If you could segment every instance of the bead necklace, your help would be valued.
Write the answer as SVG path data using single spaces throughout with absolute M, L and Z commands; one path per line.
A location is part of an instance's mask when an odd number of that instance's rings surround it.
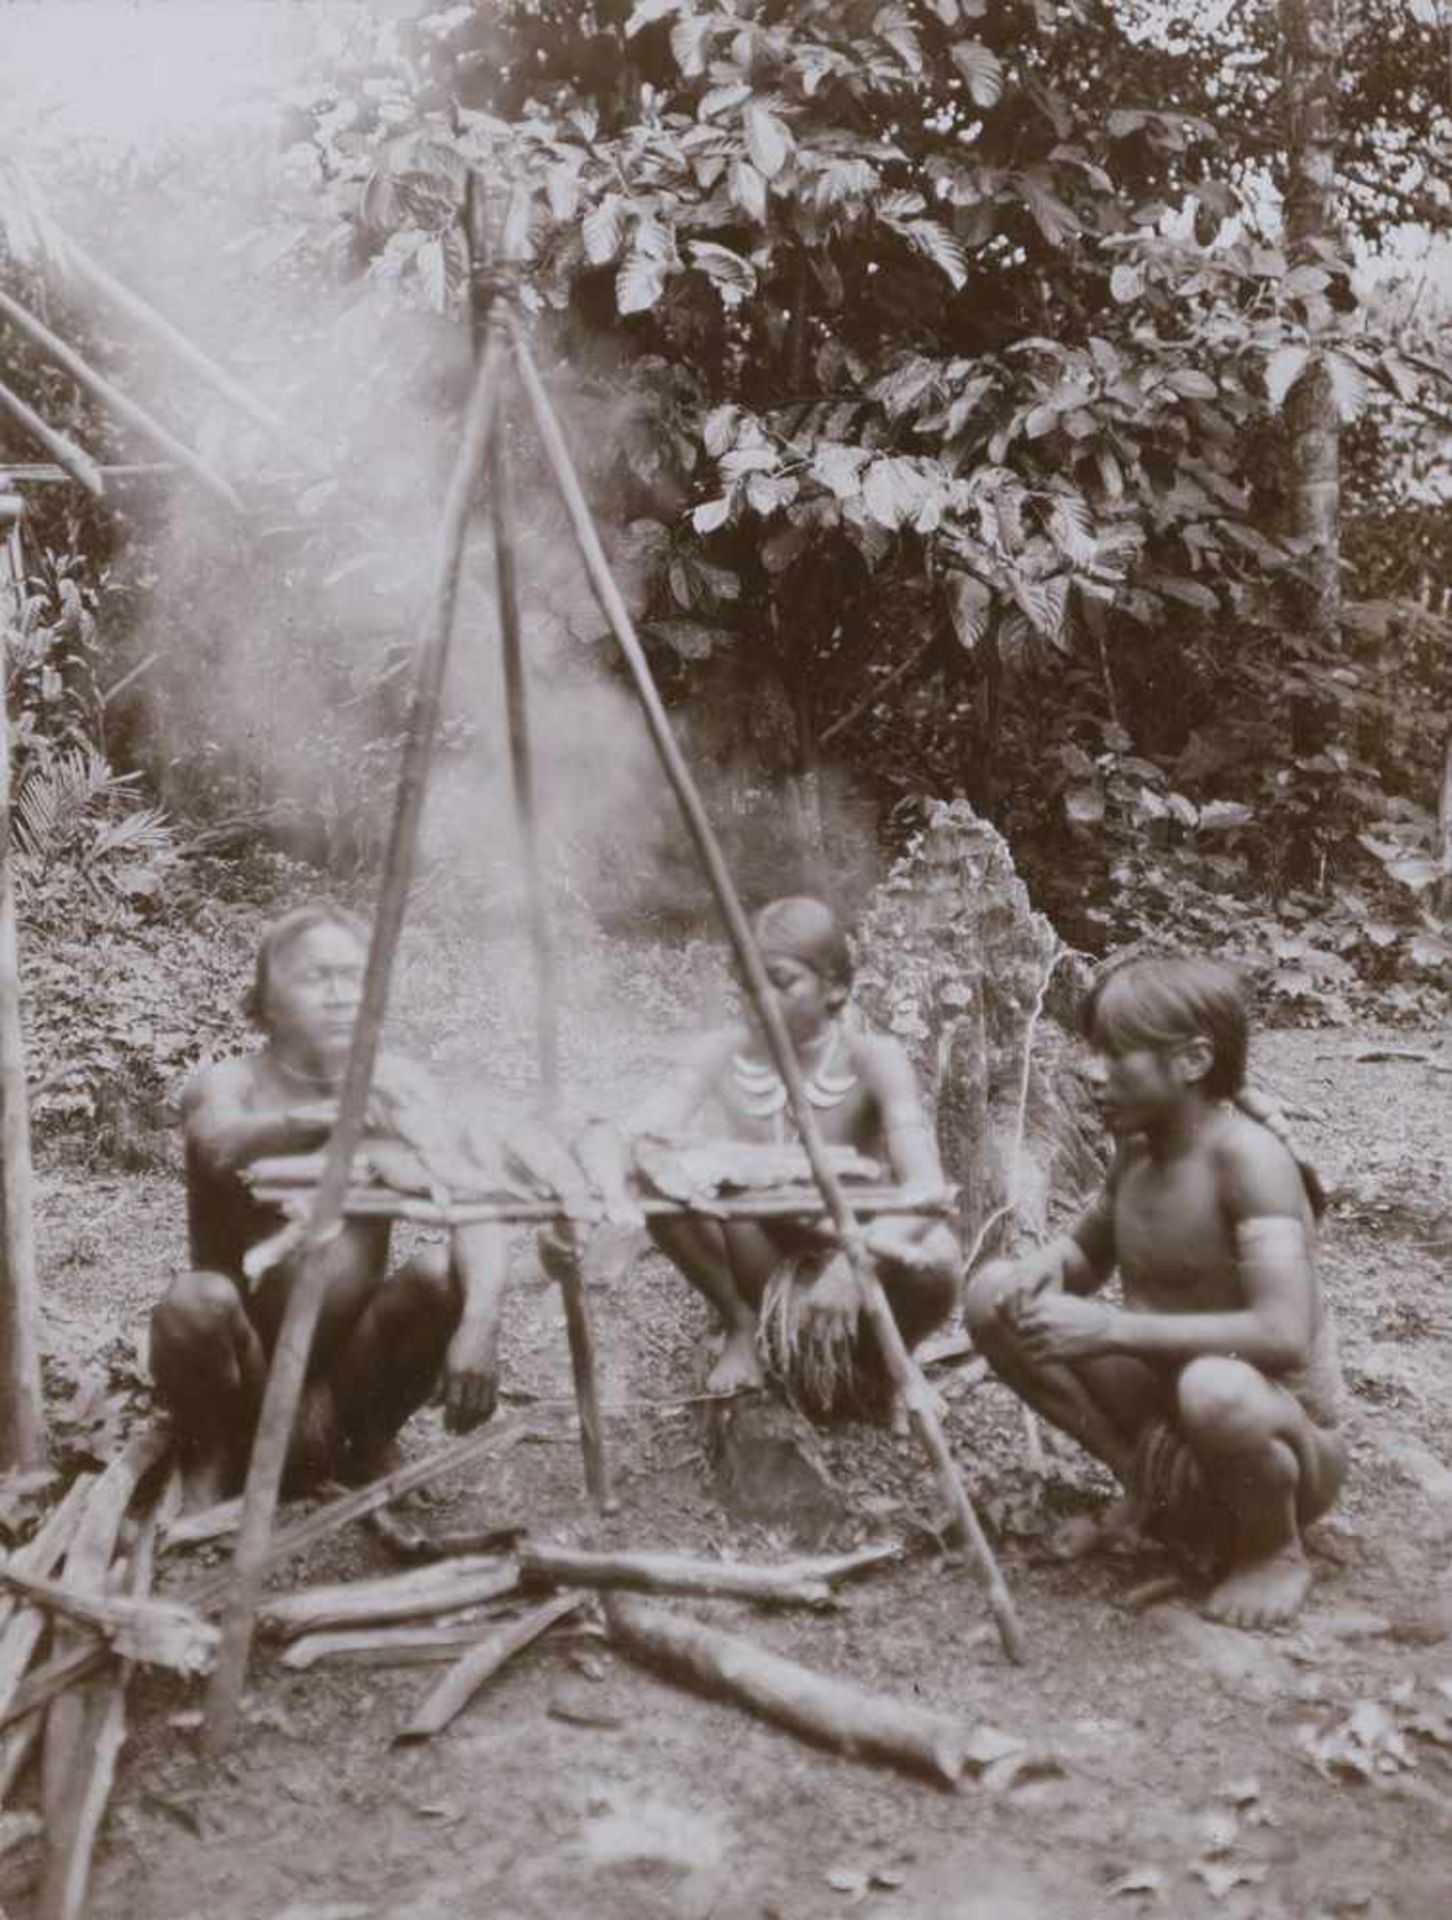
M 770 1122 L 773 1139 L 786 1140 L 790 1123 L 787 1088 L 772 1063 L 755 1060 L 739 1052 L 732 1056 L 731 1070 L 739 1103 L 752 1118 Z M 829 1110 L 840 1105 L 858 1085 L 857 1075 L 847 1063 L 837 1064 L 842 1047 L 843 1029 L 840 1021 L 833 1022 L 820 1063 L 804 1078 L 808 1101 L 817 1110 Z

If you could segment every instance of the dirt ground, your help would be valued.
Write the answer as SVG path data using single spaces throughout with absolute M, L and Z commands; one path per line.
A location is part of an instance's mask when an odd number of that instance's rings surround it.
M 694 1609 L 811 1665 L 985 1722 L 1057 1757 L 1059 1768 L 992 1792 L 968 1781 L 955 1793 L 813 1749 L 731 1707 L 685 1693 L 627 1663 L 588 1631 L 550 1640 L 508 1668 L 441 1738 L 396 1748 L 390 1737 L 441 1669 L 338 1668 L 290 1674 L 266 1648 L 255 1659 L 246 1736 L 221 1762 L 202 1761 L 180 1687 L 149 1679 L 133 1690 L 132 1730 L 93 1883 L 92 1914 L 138 1920 L 555 1920 L 577 1914 L 813 1920 L 846 1912 L 1014 1920 L 1145 1913 L 1272 1920 L 1324 1915 L 1425 1916 L 1452 1910 L 1452 1452 L 1444 1410 L 1452 1343 L 1444 1276 L 1452 1229 L 1452 1077 L 1414 1060 L 1358 1060 L 1371 1046 L 1437 1050 L 1440 1035 L 1275 1032 L 1258 1046 L 1260 1076 L 1308 1115 L 1298 1124 L 1334 1190 L 1323 1263 L 1343 1336 L 1354 1469 L 1340 1509 L 1313 1533 L 1317 1582 L 1309 1613 L 1292 1632 L 1254 1637 L 1208 1623 L 1184 1600 L 1129 1612 L 1119 1596 L 1157 1569 L 1144 1560 L 1059 1565 L 1045 1551 L 1048 1525 L 1103 1490 L 1079 1460 L 1049 1440 L 1047 1485 L 1037 1501 L 1016 1408 L 995 1384 L 949 1399 L 949 1436 L 982 1511 L 993 1521 L 1032 1657 L 1019 1669 L 1005 1662 L 968 1571 L 931 1547 L 854 1588 L 839 1612 L 809 1616 L 719 1603 Z M 524 1521 L 540 1536 L 781 1556 L 790 1542 L 728 1521 L 712 1497 L 695 1406 L 709 1328 L 653 1256 L 592 1299 L 621 1512 L 599 1524 L 586 1508 L 568 1415 L 569 1371 L 562 1316 L 522 1236 L 506 1337 L 507 1409 L 546 1433 L 413 1515 L 428 1527 Z M 180 1192 L 170 1175 L 93 1177 L 57 1167 L 45 1173 L 41 1226 L 50 1349 L 61 1358 L 143 1339 L 145 1311 L 184 1252 Z M 564 1034 L 579 1099 L 617 1109 L 648 1081 L 695 1014 L 696 952 L 621 954 L 595 972 Z M 481 1061 L 506 1089 L 529 1083 L 520 993 L 466 991 L 464 963 L 446 951 L 413 955 L 414 1039 L 446 1066 Z M 929 1478 L 912 1442 L 851 1425 L 827 1442 L 863 1538 L 900 1534 L 934 1503 Z M 378 1539 L 356 1528 L 289 1569 L 282 1585 L 389 1569 Z M 24 1849 L 0 1862 L 0 1899 L 15 1920 L 31 1914 Z M 407 1430 L 410 1454 L 439 1444 L 432 1412 Z

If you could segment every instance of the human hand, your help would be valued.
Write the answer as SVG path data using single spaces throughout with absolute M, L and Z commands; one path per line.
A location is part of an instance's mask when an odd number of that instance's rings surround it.
M 492 1323 L 475 1320 L 463 1320 L 450 1343 L 444 1367 L 445 1428 L 452 1433 L 466 1433 L 489 1419 L 495 1410 L 497 1395 L 497 1330 Z
M 803 1315 L 824 1332 L 829 1330 L 848 1340 L 855 1335 L 862 1306 L 861 1286 L 849 1260 L 843 1255 L 832 1261 L 810 1287 L 803 1305 Z
M 1014 1335 L 1029 1360 L 1037 1364 L 1066 1363 L 1101 1356 L 1113 1350 L 1114 1310 L 1105 1303 L 1046 1288 L 1041 1292 L 1020 1299 L 1012 1323 Z

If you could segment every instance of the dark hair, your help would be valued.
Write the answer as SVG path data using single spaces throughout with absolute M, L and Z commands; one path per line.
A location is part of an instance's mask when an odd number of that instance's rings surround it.
M 852 979 L 852 961 L 846 933 L 834 909 L 817 897 L 801 895 L 778 898 L 764 905 L 754 916 L 753 933 L 763 953 L 775 952 L 789 956 L 814 970 L 828 984 L 849 987 Z
M 243 1000 L 243 1011 L 257 1026 L 266 1026 L 267 1004 L 272 970 L 285 951 L 313 929 L 324 926 L 337 926 L 352 935 L 366 952 L 371 935 L 367 924 L 350 910 L 330 901 L 315 901 L 291 910 L 272 923 L 263 934 L 256 958 L 253 981 Z
M 1202 957 L 1138 955 L 1104 965 L 1080 1008 L 1079 1027 L 1088 1043 L 1102 1050 L 1170 1049 L 1202 1037 L 1212 1046 L 1212 1063 L 1202 1083 L 1205 1093 L 1213 1099 L 1232 1099 L 1244 1085 L 1249 1043 L 1249 1017 L 1241 976 L 1226 963 Z

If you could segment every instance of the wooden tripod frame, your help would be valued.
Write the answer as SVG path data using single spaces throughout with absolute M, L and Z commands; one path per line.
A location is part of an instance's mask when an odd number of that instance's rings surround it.
M 305 1231 L 302 1263 L 274 1353 L 249 1471 L 219 1654 L 208 1697 L 207 1739 L 214 1748 L 230 1740 L 235 1728 L 284 1463 L 325 1285 L 324 1270 L 308 1256 L 336 1232 L 343 1213 L 351 1164 L 360 1142 L 397 945 L 416 859 L 418 832 L 447 663 L 466 531 L 481 470 L 490 476 L 515 791 L 530 887 L 530 925 L 537 963 L 542 1094 L 547 1105 L 554 1099 L 557 1071 L 552 969 L 535 855 L 533 794 L 514 559 L 512 500 L 501 423 L 503 382 L 511 363 L 564 505 L 593 590 L 625 659 L 653 741 L 710 884 L 737 962 L 768 1042 L 827 1215 L 859 1278 L 866 1313 L 891 1378 L 936 1475 L 1010 1658 L 1022 1658 L 1021 1634 L 1011 1597 L 946 1443 L 930 1392 L 902 1339 L 849 1203 L 828 1158 L 798 1064 L 718 840 L 673 733 L 641 643 L 613 576 L 560 426 L 518 314 L 501 300 L 490 314 L 445 505 L 434 591 L 418 650 L 412 707 L 357 1021 L 332 1135 Z M 584 1294 L 577 1266 L 563 1293 L 589 1489 L 602 1505 L 609 1495 Z

